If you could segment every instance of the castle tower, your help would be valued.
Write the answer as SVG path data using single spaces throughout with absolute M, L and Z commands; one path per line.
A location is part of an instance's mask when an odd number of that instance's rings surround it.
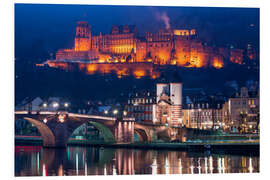
M 89 22 L 83 21 L 79 21 L 77 24 L 76 30 L 75 45 L 75 51 L 89 51 L 91 48 L 91 28 L 88 23 Z

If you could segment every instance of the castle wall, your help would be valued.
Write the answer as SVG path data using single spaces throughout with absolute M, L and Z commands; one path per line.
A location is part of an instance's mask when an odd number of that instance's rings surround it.
M 170 60 L 172 48 L 171 42 L 167 41 L 162 41 L 164 42 L 148 42 L 147 45 L 147 52 L 150 52 L 152 58 L 154 63 L 163 65 L 168 64 L 170 64 Z
M 176 64 L 179 66 L 185 66 L 190 64 L 190 41 L 189 41 L 185 39 L 181 39 L 177 38 L 179 39 L 175 39 L 175 52 Z
M 147 44 L 148 43 L 144 42 L 137 41 L 136 46 L 136 53 L 135 51 L 136 55 L 136 62 L 144 62 L 146 60 L 147 62 L 146 58 L 147 48 Z

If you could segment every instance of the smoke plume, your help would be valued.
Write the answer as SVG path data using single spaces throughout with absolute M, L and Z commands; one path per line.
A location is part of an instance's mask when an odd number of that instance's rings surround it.
M 170 18 L 168 17 L 166 12 L 162 12 L 162 13 L 157 12 L 156 15 L 157 19 L 164 22 L 164 23 L 166 27 L 166 29 L 170 29 Z

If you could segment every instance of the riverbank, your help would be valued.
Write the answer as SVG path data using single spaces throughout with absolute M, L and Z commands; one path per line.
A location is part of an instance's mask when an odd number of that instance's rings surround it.
M 142 143 L 137 142 L 133 143 L 113 143 L 97 141 L 77 140 L 68 140 L 68 146 L 93 146 L 107 148 L 105 147 L 114 148 L 121 148 L 144 149 L 153 149 L 174 150 L 185 151 L 202 152 L 209 151 L 213 152 L 234 153 L 246 153 L 250 154 L 259 155 L 260 147 L 259 140 L 233 140 L 215 141 L 195 142 L 173 143 L 160 142 Z M 42 146 L 42 139 L 38 138 L 35 139 L 31 138 L 30 139 L 24 138 L 15 138 L 15 145 L 33 145 Z

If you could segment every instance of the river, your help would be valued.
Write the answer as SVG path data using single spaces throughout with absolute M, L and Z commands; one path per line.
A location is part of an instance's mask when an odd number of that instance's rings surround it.
M 65 149 L 52 149 L 44 148 L 41 146 L 15 146 L 15 176 L 71 176 L 102 175 L 153 174 L 196 174 L 200 173 L 204 174 L 209 173 L 254 173 L 259 172 L 259 156 L 248 155 L 246 154 L 241 155 L 223 154 L 214 154 L 209 152 L 199 153 L 181 151 L 163 150 L 149 150 L 127 149 L 120 149 L 93 147 L 84 147 L 70 146 Z

